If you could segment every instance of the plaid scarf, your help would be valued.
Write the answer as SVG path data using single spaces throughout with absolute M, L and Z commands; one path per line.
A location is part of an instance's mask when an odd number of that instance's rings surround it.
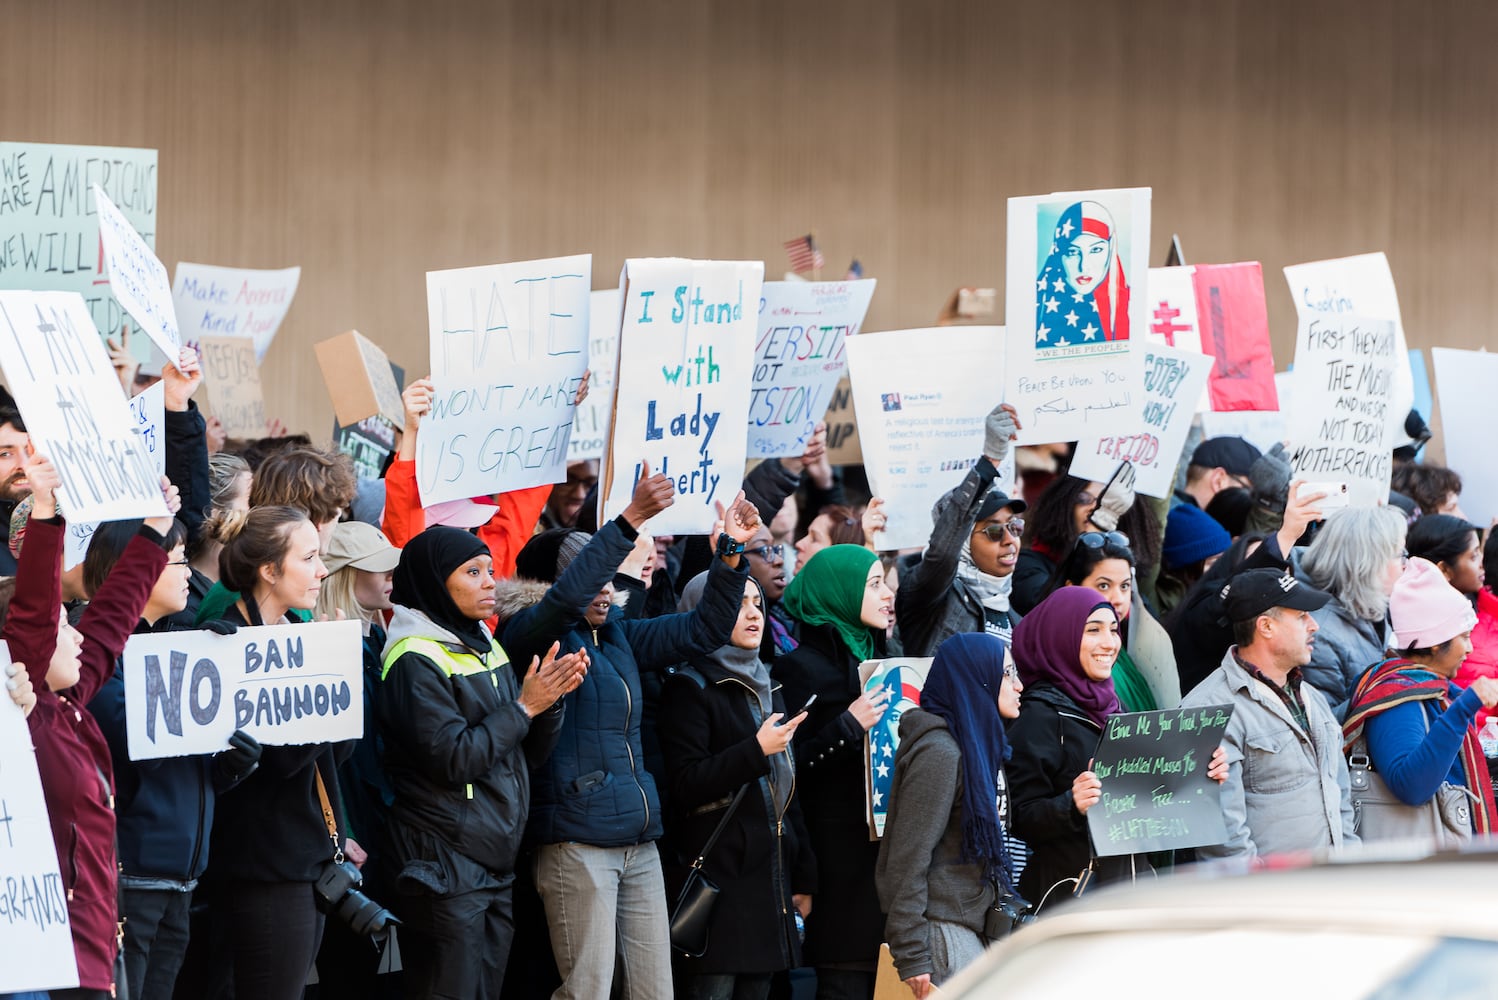
M 1404 659 L 1390 658 L 1364 673 L 1351 699 L 1344 729 L 1344 746 L 1349 749 L 1362 734 L 1366 721 L 1383 711 L 1413 701 L 1434 700 L 1442 713 L 1450 708 L 1449 681 Z M 1474 817 L 1476 833 L 1489 835 L 1498 825 L 1498 816 L 1492 784 L 1476 728 L 1468 725 L 1460 753 L 1467 788 L 1482 801 L 1483 807 Z

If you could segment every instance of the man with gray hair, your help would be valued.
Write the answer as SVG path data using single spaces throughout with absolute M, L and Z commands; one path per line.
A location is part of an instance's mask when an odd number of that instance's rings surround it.
M 1310 613 L 1323 607 L 1331 596 L 1300 582 L 1289 571 L 1250 569 L 1233 576 L 1223 590 L 1224 607 L 1236 641 L 1219 667 L 1183 699 L 1182 708 L 1230 704 L 1234 710 L 1222 740 L 1230 772 L 1220 791 L 1226 838 L 1222 844 L 1198 849 L 1198 857 L 1250 856 L 1342 846 L 1356 842 L 1348 772 L 1342 749 L 1342 730 L 1321 692 L 1302 681 L 1302 668 L 1310 662 L 1317 626 Z

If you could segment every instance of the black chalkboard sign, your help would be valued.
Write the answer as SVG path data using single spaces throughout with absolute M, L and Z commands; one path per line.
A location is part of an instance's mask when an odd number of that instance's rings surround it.
M 1086 813 L 1096 855 L 1112 856 L 1220 844 L 1226 837 L 1217 782 L 1207 776 L 1207 767 L 1232 714 L 1231 704 L 1110 716 L 1096 754 L 1093 769 L 1101 781 L 1102 799 Z

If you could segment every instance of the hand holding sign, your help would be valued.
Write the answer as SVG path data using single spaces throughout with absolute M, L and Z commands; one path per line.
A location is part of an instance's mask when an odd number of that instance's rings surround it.
M 55 493 L 61 484 L 60 476 L 55 466 L 50 459 L 38 452 L 34 452 L 26 461 L 26 477 L 31 487 L 31 494 L 33 501 L 31 516 L 41 520 L 47 520 L 57 516 L 57 509 Z
M 23 663 L 9 663 L 6 668 L 6 676 L 5 687 L 13 702 L 21 708 L 24 716 L 29 716 L 37 701 L 36 691 Z
M 635 485 L 631 501 L 621 513 L 622 517 L 637 530 L 657 514 L 672 506 L 674 502 L 675 484 L 673 480 L 660 473 L 652 474 L 648 462 L 642 462 L 642 477 Z
M 119 338 L 107 338 L 106 343 L 111 364 L 119 377 L 123 391 L 128 397 L 133 393 L 134 383 L 141 362 L 129 351 L 129 328 L 122 328 Z
M 167 515 L 145 519 L 144 524 L 160 534 L 164 537 L 169 533 L 176 514 L 181 508 L 180 491 L 164 474 L 160 479 L 162 496 L 168 511 Z
M 1097 774 L 1090 769 L 1077 775 L 1073 782 L 1072 789 L 1073 803 L 1078 813 L 1085 816 L 1089 809 L 1100 801 L 1102 793 L 1102 784 Z
M 742 488 L 737 494 L 733 502 L 725 509 L 721 503 L 717 504 L 719 517 L 723 525 L 722 531 L 727 534 L 736 542 L 747 545 L 761 526 L 761 519 L 758 509 L 746 499 Z
M 1002 403 L 991 411 L 986 418 L 983 455 L 996 467 L 1003 462 L 1008 453 L 1011 441 L 1017 437 L 1017 433 L 1021 428 L 1017 412 L 1011 404 Z
M 170 363 L 164 364 L 162 369 L 165 409 L 172 412 L 185 412 L 189 406 L 189 401 L 202 383 L 202 369 L 197 352 L 191 347 L 184 346 L 181 350 L 175 365 Z

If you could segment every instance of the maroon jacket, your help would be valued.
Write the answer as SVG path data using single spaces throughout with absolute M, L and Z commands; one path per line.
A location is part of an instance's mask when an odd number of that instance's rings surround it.
M 8 642 L 12 659 L 25 664 L 39 699 L 28 720 L 68 903 L 80 984 L 85 989 L 112 990 L 118 913 L 111 756 L 106 741 L 85 706 L 112 675 L 125 644 L 168 560 L 159 535 L 146 527 L 130 544 L 84 613 L 78 629 L 84 635 L 79 684 L 63 693 L 50 692 L 44 680 L 57 642 L 64 529 L 62 521 L 30 521 L 18 565 L 18 583 L 0 638 Z

